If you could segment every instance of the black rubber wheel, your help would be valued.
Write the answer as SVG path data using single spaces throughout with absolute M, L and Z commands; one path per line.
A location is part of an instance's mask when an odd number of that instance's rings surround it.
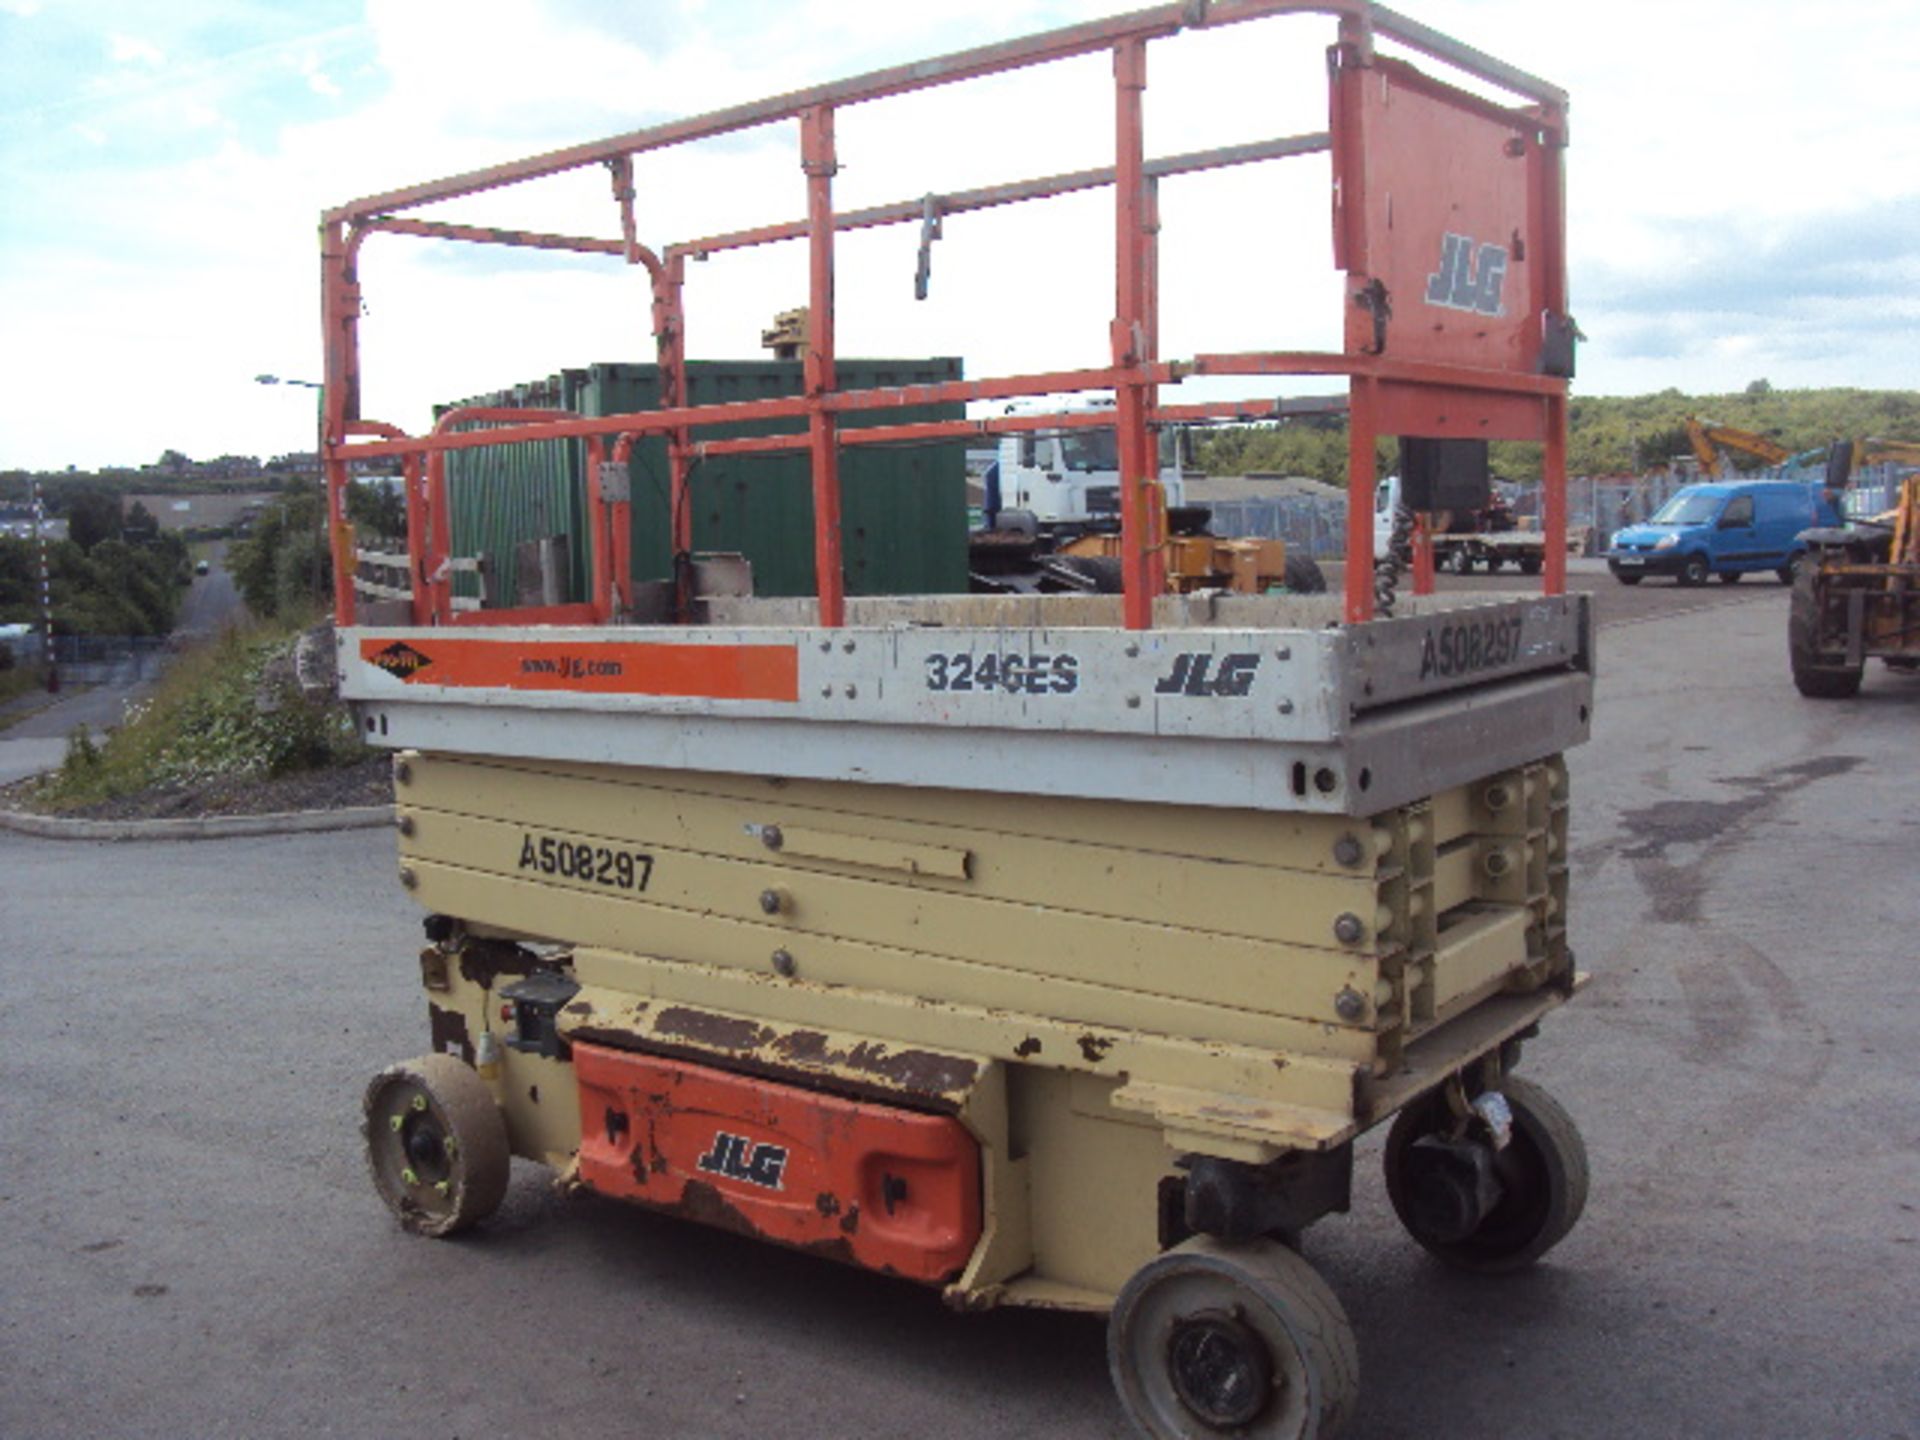
M 1442 568 L 1450 573 L 1463 576 L 1472 574 L 1474 567 L 1473 556 L 1463 548 L 1456 548 L 1449 551 L 1445 557 Z
M 1451 1117 L 1443 1095 L 1436 1091 L 1400 1112 L 1389 1133 L 1383 1160 L 1389 1197 L 1398 1216 L 1415 1240 L 1439 1259 L 1456 1268 L 1483 1274 L 1509 1273 L 1531 1265 L 1568 1234 L 1583 1212 L 1589 1185 L 1589 1166 L 1585 1145 L 1571 1117 L 1546 1091 L 1526 1080 L 1509 1076 L 1501 1086 L 1514 1120 L 1508 1145 L 1494 1156 L 1494 1168 L 1505 1193 L 1498 1204 L 1466 1239 L 1443 1242 L 1422 1236 L 1411 1217 L 1415 1214 L 1406 1178 L 1407 1153 L 1417 1140 L 1444 1127 Z
M 1487 573 L 1491 574 L 1500 572 L 1504 565 L 1504 558 L 1498 555 L 1489 555 L 1484 562 Z
M 1775 574 L 1781 584 L 1786 585 L 1794 585 L 1801 557 L 1796 556 L 1787 564 L 1777 568 Z
M 1543 567 L 1543 561 L 1541 557 L 1535 556 L 1523 556 L 1517 562 L 1519 570 L 1524 574 L 1530 576 L 1539 574 Z
M 363 1133 L 375 1189 L 405 1229 L 428 1237 L 450 1236 L 468 1228 L 497 1210 L 505 1194 L 510 1173 L 509 1141 L 504 1121 L 488 1085 L 465 1063 L 451 1055 L 435 1054 L 391 1066 L 373 1079 L 365 1093 Z
M 1119 594 L 1124 592 L 1124 581 L 1122 561 L 1116 557 L 1093 555 L 1069 555 L 1058 557 L 1058 562 L 1082 575 L 1092 583 L 1093 593 L 1108 594 Z
M 1303 594 L 1323 594 L 1327 588 L 1325 576 L 1317 562 L 1305 554 L 1298 554 L 1290 549 L 1285 554 L 1283 574 L 1283 584 L 1289 592 Z
M 1846 666 L 1842 657 L 1826 657 L 1818 649 L 1820 611 L 1819 568 L 1809 563 L 1802 566 L 1795 580 L 1790 600 L 1788 627 L 1789 662 L 1794 684 L 1801 695 L 1808 698 L 1843 699 L 1856 695 L 1862 683 L 1864 666 Z
M 1114 1303 L 1108 1326 L 1108 1365 L 1119 1399 L 1137 1434 L 1155 1440 L 1226 1434 L 1254 1440 L 1328 1440 L 1345 1425 L 1357 1402 L 1359 1369 L 1353 1330 L 1337 1298 L 1306 1260 L 1272 1239 L 1231 1245 L 1203 1236 L 1188 1240 L 1146 1264 L 1129 1280 Z
M 1720 572 L 1719 578 L 1723 584 L 1730 585 L 1738 583 L 1742 578 L 1742 572 L 1732 571 Z
M 1678 576 L 1678 582 L 1681 586 L 1697 587 L 1705 584 L 1711 571 L 1706 556 L 1696 554 L 1686 558 Z
M 1644 577 L 1643 573 L 1629 572 L 1618 572 L 1615 577 L 1622 585 L 1629 586 L 1638 585 Z

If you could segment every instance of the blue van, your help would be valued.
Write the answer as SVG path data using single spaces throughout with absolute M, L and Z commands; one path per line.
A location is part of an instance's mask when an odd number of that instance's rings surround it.
M 1625 585 L 1637 584 L 1646 574 L 1675 576 L 1682 586 L 1702 585 L 1711 573 L 1732 584 L 1748 572 L 1773 571 L 1783 583 L 1792 583 L 1793 568 L 1806 548 L 1797 538 L 1808 527 L 1842 525 L 1844 520 L 1821 485 L 1786 481 L 1696 483 L 1678 490 L 1649 520 L 1617 531 L 1607 553 L 1610 571 Z

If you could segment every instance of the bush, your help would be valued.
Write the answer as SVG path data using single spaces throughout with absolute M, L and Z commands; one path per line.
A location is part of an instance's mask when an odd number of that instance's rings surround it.
M 353 763 L 368 753 L 344 704 L 309 701 L 300 691 L 286 657 L 294 637 L 286 626 L 226 631 L 217 640 L 178 659 L 148 700 L 129 707 L 126 720 L 101 743 L 77 730 L 64 765 L 39 786 L 35 799 L 53 808 L 68 808 L 167 785 L 187 787 L 223 778 L 263 777 Z

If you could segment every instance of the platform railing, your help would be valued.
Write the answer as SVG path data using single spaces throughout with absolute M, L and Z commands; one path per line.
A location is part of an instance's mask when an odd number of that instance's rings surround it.
M 1344 377 L 1350 418 L 1348 555 L 1369 557 L 1375 441 L 1380 434 L 1522 439 L 1543 443 L 1544 527 L 1557 540 L 1565 528 L 1565 410 L 1573 328 L 1566 315 L 1561 167 L 1566 96 L 1555 87 L 1383 7 L 1357 0 L 1188 0 L 886 70 L 360 200 L 327 212 L 323 226 L 323 308 L 326 331 L 325 441 L 339 620 L 353 623 L 352 536 L 343 499 L 354 460 L 403 457 L 427 522 L 411 526 L 409 544 L 434 622 L 608 623 L 624 613 L 626 524 L 608 522 L 598 490 L 606 448 L 657 435 L 668 443 L 673 554 L 691 552 L 690 468 L 701 456 L 798 450 L 810 457 L 819 624 L 835 628 L 846 620 L 839 523 L 839 457 L 843 446 L 954 439 L 1088 423 L 1072 412 L 840 429 L 843 414 L 911 405 L 1095 392 L 1111 394 L 1119 455 L 1124 624 L 1143 630 L 1166 579 L 1153 431 L 1163 423 L 1283 416 L 1283 401 L 1244 400 L 1161 406 L 1159 390 L 1191 376 Z M 360 418 L 360 250 L 373 233 L 607 255 L 647 270 L 662 388 L 659 409 L 606 417 L 516 412 L 488 430 L 412 436 Z M 1073 370 L 926 386 L 841 390 L 835 382 L 835 238 L 842 231 L 915 222 L 926 230 L 943 215 L 1097 188 L 1114 190 L 1115 301 L 1104 363 Z M 1333 157 L 1336 265 L 1347 273 L 1346 340 L 1338 353 L 1258 352 L 1168 362 L 1158 356 L 1160 182 L 1174 175 L 1323 153 Z M 1113 165 L 839 213 L 833 206 L 838 108 L 1103 51 L 1113 56 Z M 487 610 L 456 617 L 437 575 L 447 551 L 444 458 L 454 450 L 578 436 L 588 440 L 587 485 L 594 524 L 592 602 L 564 611 Z M 1296 14 L 1333 15 L 1328 130 L 1149 160 L 1142 140 L 1148 46 L 1183 32 Z M 801 396 L 717 405 L 686 405 L 684 278 L 686 260 L 784 240 L 808 245 L 809 321 Z M 805 218 L 652 248 L 638 242 L 633 160 L 652 151 L 782 121 L 797 124 Z M 622 230 L 619 240 L 455 224 L 396 213 L 588 166 L 607 168 Z M 1419 235 L 1407 220 L 1442 174 L 1475 190 L 1446 213 L 1478 214 L 1477 230 Z M 1510 108 L 1441 82 L 1374 49 L 1384 37 L 1531 103 Z M 1454 325 L 1444 343 L 1393 316 L 1422 303 L 1480 316 Z M 1354 563 L 1346 573 L 1346 619 L 1369 619 L 1374 603 L 1370 563 Z M 701 432 L 742 421 L 792 420 L 793 430 L 749 439 L 702 438 Z M 1449 122 L 1411 131 L 1379 98 L 1386 88 Z M 1440 132 L 1472 134 L 1476 146 L 1461 164 L 1445 165 Z M 1548 594 L 1564 588 L 1564 548 L 1550 543 L 1544 572 Z M 1506 307 L 1506 274 L 1525 265 L 1514 306 Z

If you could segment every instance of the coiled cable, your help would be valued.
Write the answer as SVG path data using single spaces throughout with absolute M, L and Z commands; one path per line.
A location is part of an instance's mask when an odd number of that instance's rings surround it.
M 1398 586 L 1406 566 L 1405 557 L 1410 554 L 1415 514 L 1403 504 L 1396 504 L 1386 557 L 1375 560 L 1373 575 L 1374 609 L 1377 618 L 1389 618 L 1393 616 Z

